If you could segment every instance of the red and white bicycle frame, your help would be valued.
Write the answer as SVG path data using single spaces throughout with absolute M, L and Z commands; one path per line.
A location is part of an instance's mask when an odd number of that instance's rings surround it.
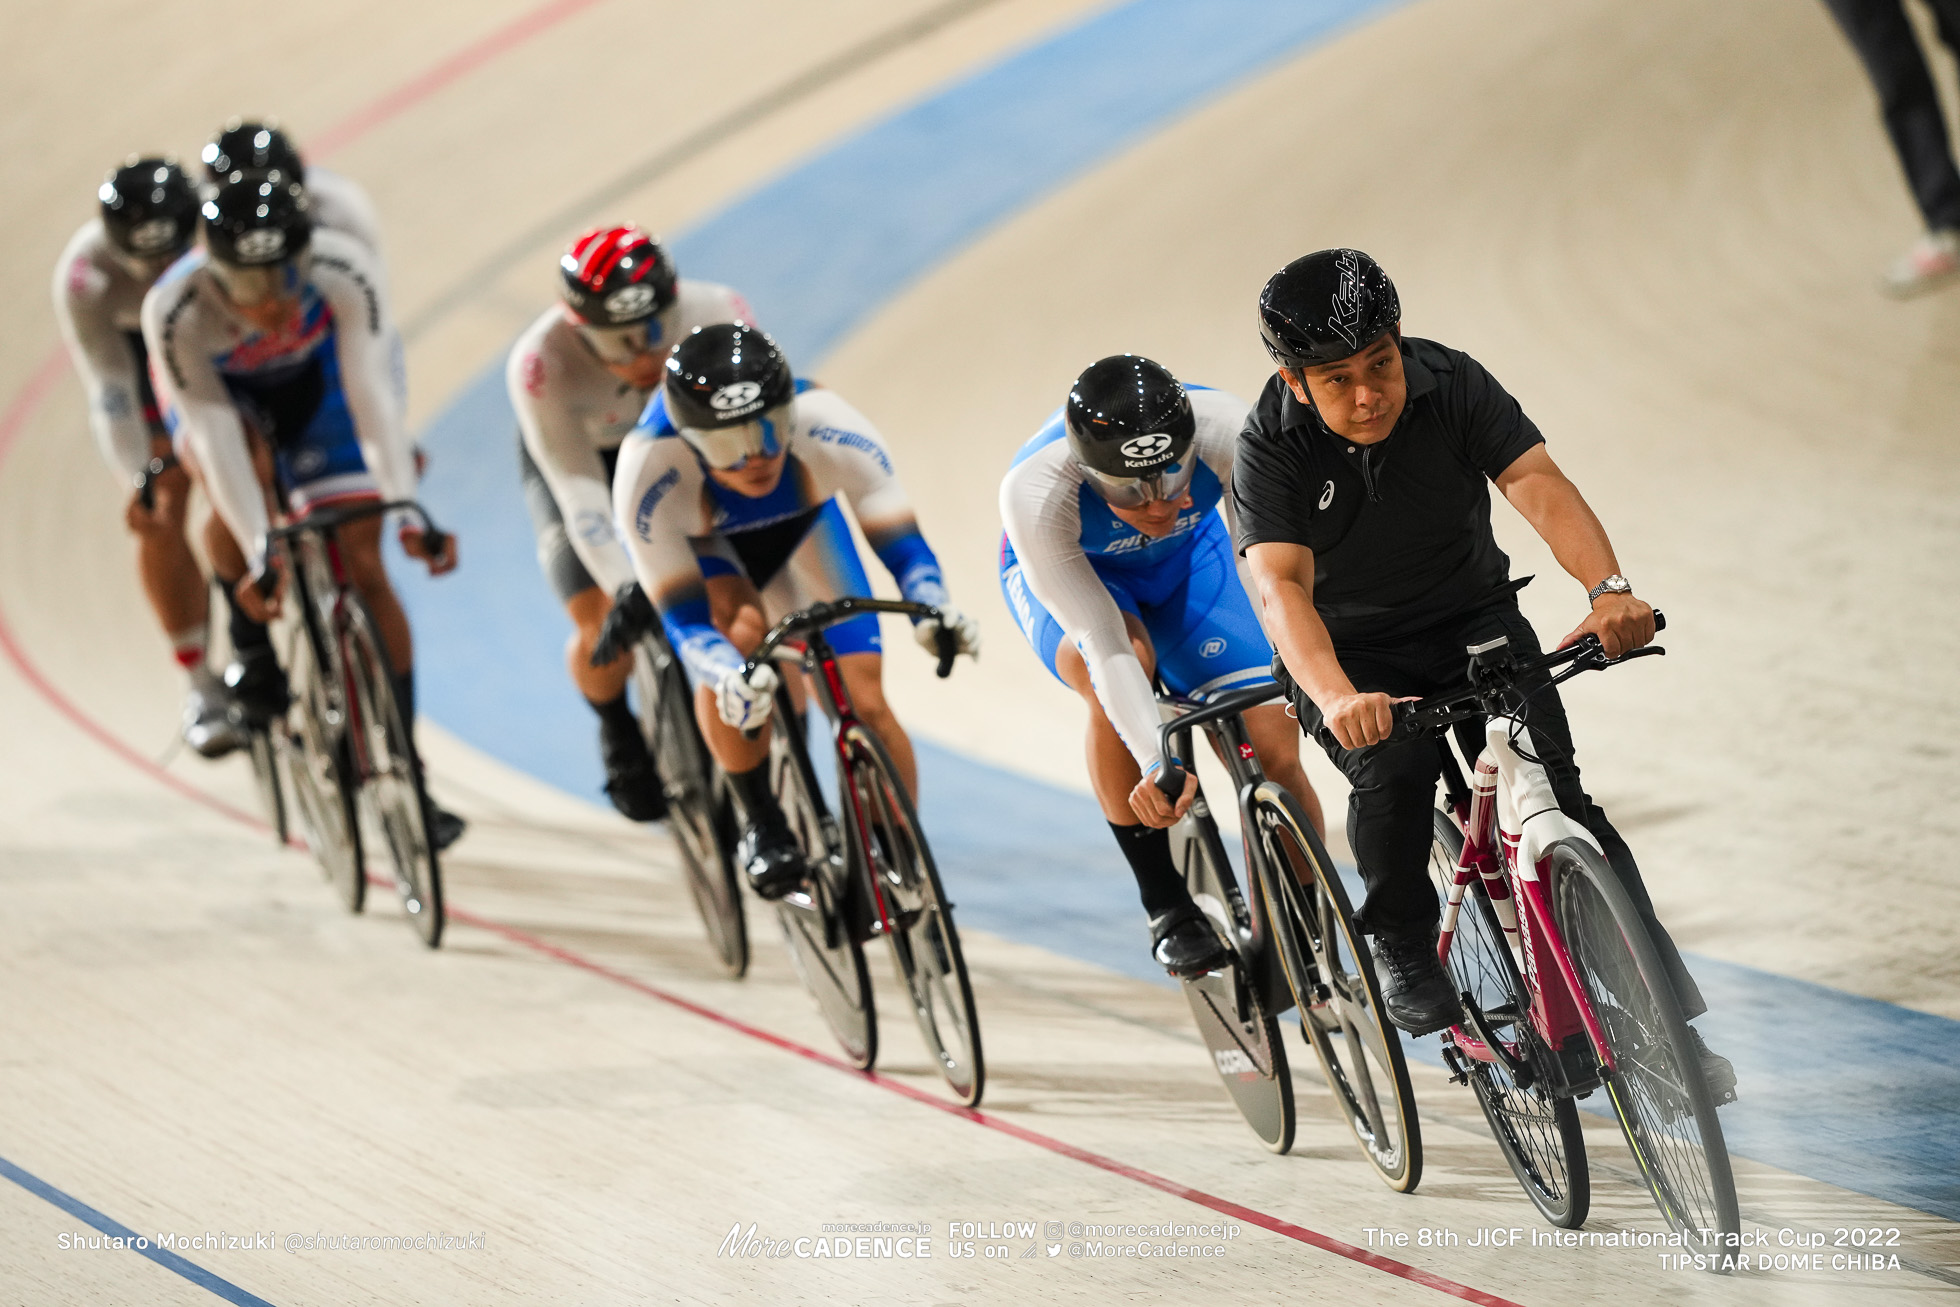
M 1470 884 L 1480 879 L 1531 997 L 1530 1021 L 1548 1049 L 1560 1050 L 1571 1035 L 1583 1029 L 1607 1072 L 1616 1067 L 1601 1024 L 1586 996 L 1564 941 L 1553 920 L 1547 889 L 1552 845 L 1573 839 L 1601 851 L 1595 836 L 1560 810 L 1544 767 L 1522 755 L 1536 755 L 1528 729 L 1514 717 L 1499 715 L 1487 719 L 1485 747 L 1476 761 L 1467 808 L 1459 802 L 1455 814 L 1464 835 L 1462 851 L 1448 887 L 1437 952 L 1446 968 L 1458 919 Z M 1467 1057 L 1490 1064 L 1505 1060 L 1472 1030 L 1456 1024 L 1449 1033 L 1457 1049 Z M 1504 1051 L 1517 1056 L 1514 1044 Z

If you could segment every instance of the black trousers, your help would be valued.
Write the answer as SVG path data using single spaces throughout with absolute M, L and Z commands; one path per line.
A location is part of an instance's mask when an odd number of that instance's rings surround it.
M 1417 739 L 1348 750 L 1329 744 L 1325 750 L 1352 785 L 1347 830 L 1367 892 L 1356 921 L 1367 933 L 1431 932 L 1440 918 L 1440 900 L 1428 873 L 1441 760 L 1434 740 Z M 1468 661 L 1466 647 L 1504 636 L 1520 661 L 1537 657 L 1543 650 L 1511 594 L 1497 602 L 1451 619 L 1387 649 L 1339 648 L 1341 665 L 1358 691 L 1424 696 L 1463 685 Z M 1658 920 L 1630 849 L 1582 786 L 1569 725 L 1556 691 L 1547 687 L 1531 698 L 1525 719 L 1563 811 L 1592 831 L 1655 941 L 1687 1017 L 1699 1016 L 1707 1008 L 1673 941 Z M 1296 689 L 1292 696 L 1304 730 L 1311 739 L 1322 722 L 1320 711 Z M 1458 741 L 1472 762 L 1484 748 L 1481 723 L 1458 727 Z M 1544 684 L 1543 675 L 1520 688 Z
M 1824 0 L 1865 66 L 1879 96 L 1883 118 L 1911 190 L 1928 228 L 1960 228 L 1960 171 L 1956 168 L 1934 82 L 1900 0 Z M 1927 0 L 1943 43 L 1960 54 L 1960 0 Z

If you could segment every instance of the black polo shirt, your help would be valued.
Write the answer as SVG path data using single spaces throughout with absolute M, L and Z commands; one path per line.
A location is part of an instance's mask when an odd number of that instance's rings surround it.
M 1513 398 L 1474 358 L 1431 341 L 1405 337 L 1400 347 L 1409 390 L 1406 405 L 1389 437 L 1372 445 L 1349 442 L 1333 434 L 1310 406 L 1300 404 L 1277 372 L 1264 387 L 1238 439 L 1233 484 L 1238 549 L 1265 542 L 1300 544 L 1312 550 L 1315 562 L 1313 600 L 1338 649 L 1387 645 L 1487 602 L 1508 587 L 1509 561 L 1491 533 L 1489 483 L 1544 437 Z

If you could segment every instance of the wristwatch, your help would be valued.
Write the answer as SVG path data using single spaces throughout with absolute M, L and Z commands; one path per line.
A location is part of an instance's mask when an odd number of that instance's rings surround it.
M 1595 601 L 1603 594 L 1609 593 L 1627 595 L 1632 593 L 1631 583 L 1623 576 L 1616 573 L 1608 576 L 1588 591 L 1589 604 Z

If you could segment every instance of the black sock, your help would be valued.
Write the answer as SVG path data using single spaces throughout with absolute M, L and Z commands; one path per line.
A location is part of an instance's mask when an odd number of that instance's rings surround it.
M 240 656 L 270 649 L 270 639 L 267 626 L 247 616 L 241 608 L 236 597 L 236 586 L 249 583 L 244 579 L 234 582 L 220 582 L 227 605 L 229 638 L 235 655 Z
M 1147 827 L 1141 824 L 1121 825 L 1110 823 L 1110 827 L 1134 874 L 1144 909 L 1153 917 L 1189 901 L 1189 893 L 1171 858 L 1168 829 Z
M 638 723 L 627 701 L 626 693 L 623 689 L 614 699 L 602 703 L 587 700 L 588 704 L 598 716 L 604 726 L 614 731 L 636 734 L 638 730 Z
M 748 771 L 728 774 L 728 778 L 751 824 L 767 820 L 769 816 L 780 812 L 769 782 L 767 761 Z

